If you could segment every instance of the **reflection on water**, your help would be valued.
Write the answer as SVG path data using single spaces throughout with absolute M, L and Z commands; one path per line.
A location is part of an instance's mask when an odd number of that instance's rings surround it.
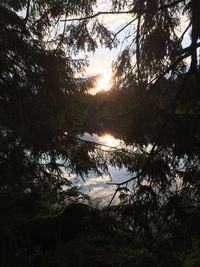
M 109 182 L 113 182 L 117 183 L 125 180 L 125 178 L 130 177 L 130 175 L 125 168 L 119 168 L 111 166 L 108 166 L 108 170 L 110 174 L 111 175 L 104 175 L 96 177 L 93 176 L 95 175 L 90 175 L 86 180 L 86 182 L 83 182 L 80 178 L 77 185 L 81 187 L 81 191 L 88 194 L 89 195 L 93 198 L 99 198 L 102 200 L 102 204 L 107 204 L 112 196 L 116 188 L 115 186 L 110 185 L 106 184 Z M 102 149 L 109 149 L 109 147 L 115 148 L 119 148 L 123 147 L 124 143 L 122 140 L 114 138 L 111 134 L 107 133 L 104 134 L 100 136 L 96 134 L 83 133 L 85 134 L 81 136 L 78 137 L 83 140 L 96 143 L 102 145 Z
M 108 134 L 106 134 L 102 136 L 101 135 L 100 139 L 103 144 L 108 146 L 115 147 L 120 147 L 122 143 L 122 141 L 118 139 L 115 139 L 112 135 Z
M 92 135 L 88 133 L 84 133 L 81 137 L 80 135 L 80 139 L 87 141 L 92 142 L 99 144 L 103 145 L 101 146 L 106 146 L 118 148 L 122 147 L 124 143 L 122 140 L 114 138 L 111 134 L 107 133 L 104 134 L 100 136 L 96 134 L 92 134 Z
M 117 183 L 123 181 L 124 181 L 125 177 L 129 177 L 130 179 L 130 175 L 125 168 L 121 168 L 121 169 L 113 167 L 114 166 L 108 166 L 109 171 L 110 175 L 104 175 L 96 177 L 95 177 L 91 175 L 87 178 L 85 182 L 84 182 L 80 179 L 79 179 L 77 184 L 81 189 L 81 191 L 87 194 L 94 199 L 100 199 L 101 203 L 104 205 L 108 204 L 115 191 L 116 187 L 116 186 L 108 184 L 109 183 L 113 182 Z M 116 204 L 118 201 L 117 196 L 114 203 Z

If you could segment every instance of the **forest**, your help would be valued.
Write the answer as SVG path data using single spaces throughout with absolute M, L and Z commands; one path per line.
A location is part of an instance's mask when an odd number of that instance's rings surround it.
M 0 267 L 140 267 L 200 267 L 200 89 L 200 0 L 9 0 L 0 0 L 0 212 Z M 91 90 L 97 86 L 99 75 L 88 75 L 87 70 L 90 63 L 90 55 L 95 53 L 98 49 L 118 52 L 112 64 L 112 84 L 110 90 L 91 94 Z M 99 204 L 94 197 L 84 190 L 84 185 L 93 177 L 110 177 L 110 167 L 127 170 L 128 175 L 123 175 L 121 181 L 113 179 L 102 187 L 111 192 L 106 204 Z M 85 134 L 98 136 L 107 133 L 122 141 L 123 146 L 104 145 L 95 141 L 82 138 Z M 113 18 L 122 25 L 114 32 L 105 21 Z M 126 17 L 126 22 L 121 23 L 120 15 Z M 83 181 L 81 190 L 76 181 Z M 103 3 L 107 8 L 102 10 Z

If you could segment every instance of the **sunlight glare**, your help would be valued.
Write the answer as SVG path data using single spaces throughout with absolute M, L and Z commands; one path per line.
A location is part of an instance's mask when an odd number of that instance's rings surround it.
M 106 134 L 100 137 L 100 142 L 105 145 L 108 146 L 113 147 L 117 147 L 121 145 L 121 140 L 117 139 L 115 139 L 112 135 L 108 134 Z
M 97 80 L 96 89 L 97 90 L 99 91 L 104 90 L 106 91 L 110 89 L 112 85 L 112 80 L 111 73 L 107 72 L 109 73 L 105 73 L 99 76 L 101 77 Z
M 113 140 L 114 142 L 113 138 L 114 139 L 111 135 L 105 135 L 103 138 L 106 145 L 111 146 L 113 146 Z

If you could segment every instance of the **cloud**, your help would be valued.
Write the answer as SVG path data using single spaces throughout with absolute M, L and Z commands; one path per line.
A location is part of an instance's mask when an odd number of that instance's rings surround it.
M 88 186 L 92 185 L 105 184 L 106 182 L 110 182 L 111 181 L 111 177 L 108 175 L 104 176 L 100 176 L 95 178 L 90 178 L 90 179 L 86 181 L 85 185 Z
M 89 133 L 85 133 L 81 136 L 80 137 L 81 139 L 85 141 L 95 142 L 96 143 L 100 143 L 100 136 L 96 134 L 94 134 L 90 135 Z
M 110 186 L 106 188 L 102 186 L 103 187 L 97 187 L 90 191 L 89 194 L 92 199 L 98 199 L 101 205 L 103 206 L 108 205 L 111 199 L 112 198 L 116 188 L 112 186 Z M 119 203 L 119 194 L 117 194 L 112 204 L 116 204 L 115 205 Z

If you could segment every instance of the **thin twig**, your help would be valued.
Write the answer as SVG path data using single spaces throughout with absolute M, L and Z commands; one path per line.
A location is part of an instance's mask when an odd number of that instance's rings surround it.
M 73 21 L 78 21 L 92 19 L 98 16 L 103 15 L 112 15 L 119 14 L 117 15 L 124 14 L 131 14 L 136 13 L 132 10 L 126 10 L 124 11 L 102 11 L 95 13 L 95 14 L 84 17 L 75 18 L 71 18 L 66 20 L 68 22 Z M 175 1 L 171 3 L 167 4 L 163 6 L 158 7 L 155 11 L 156 12 L 162 10 L 166 8 L 169 8 L 174 6 L 180 3 L 186 1 L 184 0 L 178 0 L 176 1 Z M 148 12 L 149 12 L 149 10 L 145 10 L 144 14 Z M 61 22 L 65 21 L 65 20 L 61 20 Z
M 120 185 L 118 185 L 117 190 L 116 188 L 115 192 L 112 197 L 108 205 L 108 207 L 110 207 L 116 195 L 120 188 Z
M 21 41 L 23 39 L 26 28 L 27 23 L 29 18 L 30 8 L 30 4 L 31 0 L 28 0 L 27 5 L 26 14 L 24 20 L 23 28 L 21 34 Z
M 112 44 L 112 43 L 116 38 L 119 33 L 120 33 L 135 21 L 139 18 L 138 17 L 136 18 L 135 18 L 129 22 L 124 26 L 117 32 L 114 34 L 113 38 L 109 44 L 108 45 L 108 46 Z
M 120 14 L 118 15 L 123 14 L 131 14 L 134 12 L 132 11 L 127 10 L 127 11 L 101 11 L 92 15 L 84 17 L 76 18 L 66 19 L 66 20 L 64 19 L 60 21 L 62 22 L 66 21 L 68 22 L 75 21 L 79 21 L 92 19 L 101 15 L 109 15 Z
M 118 151 L 122 153 L 127 154 L 131 156 L 134 154 L 124 148 L 116 147 L 111 146 L 95 142 L 94 141 L 84 140 L 78 137 L 71 136 L 67 135 L 68 138 L 73 139 L 80 142 L 92 145 L 94 145 L 97 150 L 97 147 L 101 147 L 99 148 L 102 152 L 102 147 L 109 148 L 110 150 L 110 151 L 104 151 L 107 152 L 111 152 L 112 149 L 113 150 Z

